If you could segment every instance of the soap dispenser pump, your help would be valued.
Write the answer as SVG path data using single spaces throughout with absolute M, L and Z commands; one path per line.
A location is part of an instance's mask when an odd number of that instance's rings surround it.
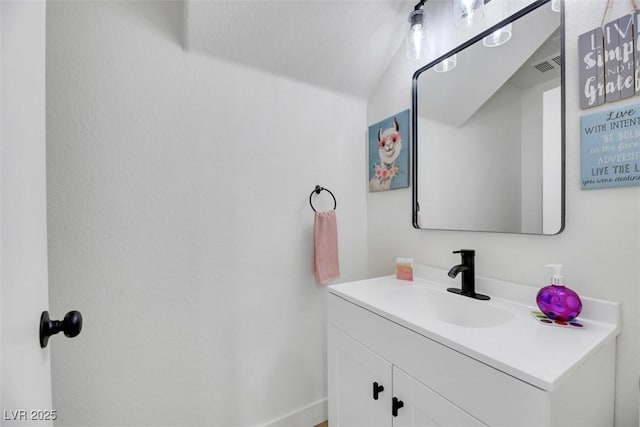
M 541 311 L 551 319 L 559 321 L 568 321 L 572 320 L 578 316 L 582 309 L 582 303 L 579 296 L 572 290 L 564 286 L 564 279 L 562 275 L 562 265 L 558 264 L 549 264 L 545 266 L 553 268 L 555 271 L 552 277 L 550 285 L 542 288 L 537 294 L 536 300 L 537 304 Z

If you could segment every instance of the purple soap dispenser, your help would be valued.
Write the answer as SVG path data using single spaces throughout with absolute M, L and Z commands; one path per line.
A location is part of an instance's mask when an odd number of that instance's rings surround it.
M 551 319 L 562 321 L 568 321 L 572 320 L 578 316 L 582 309 L 582 303 L 579 296 L 572 290 L 564 286 L 564 279 L 561 274 L 563 266 L 558 264 L 550 264 L 545 266 L 554 268 L 555 272 L 552 277 L 552 284 L 539 290 L 536 299 L 537 304 L 541 311 Z

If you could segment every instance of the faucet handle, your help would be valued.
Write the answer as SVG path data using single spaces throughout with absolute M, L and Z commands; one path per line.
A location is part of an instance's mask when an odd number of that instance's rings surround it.
M 468 255 L 475 256 L 475 250 L 469 249 L 459 249 L 461 250 L 453 251 L 454 254 L 458 254 L 459 253 L 463 255 L 463 256 Z

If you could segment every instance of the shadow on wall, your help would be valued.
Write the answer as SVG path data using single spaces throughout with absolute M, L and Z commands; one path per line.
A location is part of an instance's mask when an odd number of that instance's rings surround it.
M 116 2 L 117 8 L 125 14 L 134 19 L 141 25 L 161 35 L 174 42 L 185 49 L 184 34 L 184 1 L 127 1 L 125 2 Z

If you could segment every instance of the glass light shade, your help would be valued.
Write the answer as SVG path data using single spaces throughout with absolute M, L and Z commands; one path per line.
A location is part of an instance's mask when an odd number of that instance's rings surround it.
M 551 5 L 552 10 L 556 12 L 560 12 L 561 10 L 561 5 L 560 0 L 552 0 Z
M 426 37 L 426 30 L 424 24 L 424 13 L 422 9 L 412 11 L 409 16 L 410 28 L 406 38 L 406 55 L 409 60 L 418 60 L 426 56 L 428 49 Z
M 434 70 L 437 72 L 446 72 L 450 71 L 457 66 L 457 54 L 455 54 L 445 59 L 434 66 Z
M 453 0 L 453 17 L 455 25 L 464 26 L 471 26 L 480 20 L 484 17 L 484 12 L 483 8 L 484 4 L 484 0 Z
M 512 24 L 510 23 L 495 31 L 491 34 L 487 36 L 483 39 L 483 45 L 487 47 L 496 47 L 501 45 L 507 42 L 511 39 L 512 35 Z

